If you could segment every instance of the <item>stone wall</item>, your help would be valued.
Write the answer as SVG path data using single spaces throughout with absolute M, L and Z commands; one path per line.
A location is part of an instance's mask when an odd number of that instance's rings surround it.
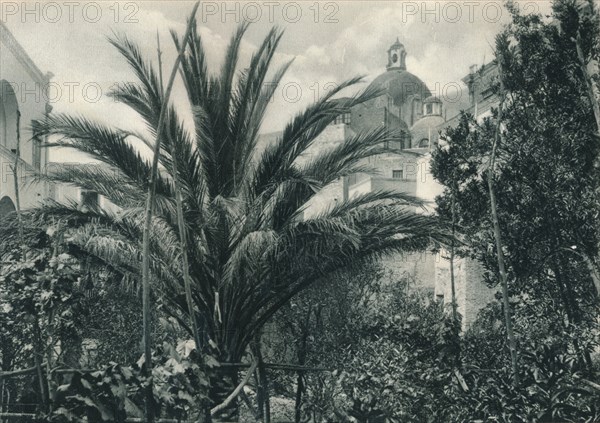
M 495 295 L 499 290 L 496 288 L 489 288 L 484 282 L 482 277 L 483 273 L 483 267 L 481 263 L 475 260 L 469 259 L 465 259 L 465 312 L 463 322 L 463 328 L 468 329 L 475 320 L 480 310 L 494 300 Z
M 456 257 L 454 261 L 455 291 L 458 312 L 462 317 L 462 327 L 463 331 L 467 330 L 475 320 L 479 311 L 493 300 L 496 290 L 487 287 L 482 278 L 483 270 L 482 266 L 478 261 L 468 258 L 464 258 Z M 449 251 L 442 251 L 440 256 L 441 260 L 437 263 L 436 278 L 435 296 L 437 300 L 442 301 L 446 304 L 450 304 L 452 299 L 452 290 L 450 274 Z

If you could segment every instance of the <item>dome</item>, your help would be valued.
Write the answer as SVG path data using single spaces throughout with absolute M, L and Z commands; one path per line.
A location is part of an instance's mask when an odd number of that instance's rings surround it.
M 437 144 L 440 127 L 445 121 L 441 115 L 429 115 L 431 116 L 426 116 L 418 120 L 410 129 L 412 139 L 411 144 L 411 148 L 426 148 Z
M 389 70 L 375 78 L 370 85 L 371 87 L 385 90 L 393 99 L 395 106 L 401 106 L 410 96 L 417 95 L 422 99 L 432 96 L 425 83 L 416 76 L 407 71 L 394 69 L 395 70 Z

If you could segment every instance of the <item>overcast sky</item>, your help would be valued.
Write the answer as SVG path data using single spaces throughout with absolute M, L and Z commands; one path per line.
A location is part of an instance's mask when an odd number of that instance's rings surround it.
M 296 58 L 277 94 L 262 132 L 278 130 L 298 111 L 330 86 L 356 75 L 365 75 L 370 80 L 385 71 L 388 47 L 398 38 L 407 47 L 407 69 L 421 78 L 433 92 L 448 102 L 456 101 L 455 89 L 473 64 L 481 64 L 491 60 L 495 36 L 510 19 L 502 1 L 435 2 L 431 1 L 359 2 L 289 2 L 275 1 L 241 2 L 203 1 L 198 16 L 211 69 L 216 70 L 220 66 L 228 40 L 238 23 L 245 19 L 253 21 L 243 44 L 240 65 L 244 66 L 270 28 L 275 24 L 285 31 L 276 59 L 277 64 Z M 122 106 L 116 104 L 105 95 L 111 86 L 122 81 L 135 81 L 126 64 L 106 40 L 113 32 L 123 33 L 140 44 L 151 59 L 156 59 L 156 34 L 158 30 L 164 55 L 165 69 L 169 70 L 174 59 L 174 51 L 168 31 L 174 29 L 183 35 L 186 17 L 193 7 L 193 2 L 181 1 L 128 1 L 27 3 L 5 1 L 0 4 L 0 17 L 43 72 L 52 72 L 54 76 L 49 95 L 55 111 L 79 113 L 129 129 L 140 129 L 139 119 Z M 520 1 L 522 9 L 549 13 L 548 1 Z M 174 101 L 185 111 L 186 100 L 179 81 L 173 94 Z M 51 160 L 68 160 L 64 151 L 52 155 Z M 463 92 L 459 102 L 463 102 L 467 94 Z

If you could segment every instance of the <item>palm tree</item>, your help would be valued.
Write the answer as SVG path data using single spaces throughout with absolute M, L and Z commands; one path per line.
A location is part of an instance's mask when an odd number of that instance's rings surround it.
M 369 88 L 352 97 L 335 98 L 342 90 L 360 82 L 360 77 L 345 82 L 290 120 L 279 138 L 264 148 L 257 148 L 261 124 L 277 86 L 291 63 L 269 72 L 282 32 L 276 29 L 270 31 L 243 71 L 237 72 L 239 48 L 248 25 L 241 25 L 231 39 L 222 68 L 216 75 L 209 74 L 202 42 L 195 23 L 179 69 L 193 113 L 193 131 L 188 131 L 173 104 L 169 107 L 161 143 L 160 168 L 151 241 L 153 293 L 164 304 L 163 311 L 178 320 L 191 335 L 190 315 L 202 333 L 201 345 L 216 345 L 220 362 L 240 362 L 249 344 L 273 314 L 299 292 L 351 263 L 399 251 L 423 249 L 434 239 L 444 238 L 435 221 L 405 206 L 413 199 L 395 192 L 370 193 L 342 201 L 312 217 L 304 218 L 303 211 L 322 188 L 348 175 L 367 170 L 364 159 L 383 152 L 385 143 L 397 135 L 383 127 L 351 136 L 339 146 L 308 159 L 302 159 L 325 128 L 352 107 L 382 94 Z M 103 166 L 57 168 L 50 179 L 95 191 L 119 207 L 115 213 L 94 206 L 84 210 L 74 204 L 47 203 L 38 213 L 68 220 L 68 240 L 118 273 L 139 279 L 144 208 L 151 166 L 141 149 L 151 147 L 145 136 L 96 123 L 84 117 L 58 114 L 39 124 L 37 132 L 57 140 L 50 144 L 75 148 L 102 162 Z M 159 73 L 126 36 L 115 36 L 110 40 L 134 71 L 140 83 L 123 84 L 112 92 L 113 97 L 135 110 L 147 125 L 150 136 L 155 136 L 163 98 Z M 188 308 L 184 291 L 174 183 L 174 168 L 181 187 L 194 309 Z M 173 32 L 175 47 L 180 48 L 180 38 Z M 233 384 L 235 373 L 222 378 Z M 213 401 L 220 400 L 215 389 Z

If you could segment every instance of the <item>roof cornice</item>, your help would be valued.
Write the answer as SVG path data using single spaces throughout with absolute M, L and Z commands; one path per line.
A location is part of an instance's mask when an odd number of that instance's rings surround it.
M 4 22 L 0 21 L 0 42 L 4 45 L 12 52 L 20 63 L 25 67 L 32 78 L 38 82 L 44 84 L 48 83 L 51 77 L 51 73 L 44 74 L 37 66 L 21 45 L 19 43 L 7 27 Z

